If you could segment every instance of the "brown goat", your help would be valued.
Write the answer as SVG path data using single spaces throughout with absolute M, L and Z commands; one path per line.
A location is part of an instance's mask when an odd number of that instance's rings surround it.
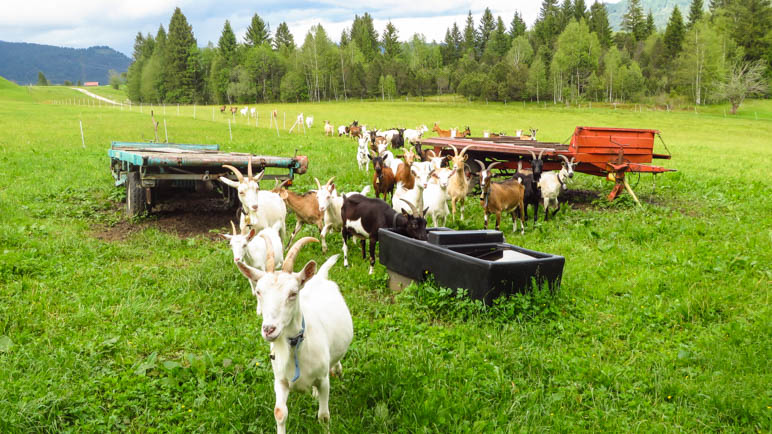
M 432 131 L 437 132 L 438 136 L 441 137 L 450 137 L 451 135 L 451 130 L 443 130 L 439 127 L 438 123 L 435 123 L 433 127 Z
M 272 190 L 273 192 L 278 194 L 285 203 L 296 215 L 296 226 L 290 238 L 287 243 L 287 247 L 291 244 L 294 238 L 300 230 L 303 224 L 308 224 L 315 225 L 321 232 L 323 227 L 323 216 L 319 209 L 316 191 L 309 191 L 301 195 L 285 188 L 290 180 L 286 180 Z
M 415 157 L 414 153 L 408 149 L 406 149 L 403 155 L 404 163 L 399 165 L 395 177 L 395 183 L 401 183 L 404 189 L 409 190 L 414 188 L 415 178 L 411 170 L 411 167 Z
M 373 180 L 373 184 L 376 198 L 379 198 L 379 195 L 383 194 L 383 200 L 386 200 L 387 194 L 394 196 L 393 193 L 395 182 L 395 177 L 393 172 L 389 167 L 384 164 L 383 157 L 368 155 L 368 156 L 373 162 L 374 171 Z
M 484 229 L 488 228 L 488 218 L 489 214 L 496 214 L 496 224 L 495 229 L 499 231 L 502 212 L 512 212 L 513 232 L 516 232 L 516 210 L 520 210 L 521 233 L 524 234 L 524 199 L 525 187 L 515 179 L 509 179 L 503 182 L 491 182 L 491 169 L 500 162 L 495 162 L 491 164 L 486 168 L 482 162 L 475 160 L 481 166 L 480 176 L 481 192 L 480 199 L 484 212 Z

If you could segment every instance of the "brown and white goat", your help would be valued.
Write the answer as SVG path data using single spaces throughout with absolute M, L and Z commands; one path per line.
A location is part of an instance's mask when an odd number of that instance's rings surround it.
M 524 186 L 515 179 L 509 179 L 503 182 L 491 182 L 492 174 L 490 170 L 500 162 L 493 162 L 486 168 L 484 164 L 478 160 L 474 160 L 481 166 L 480 177 L 481 192 L 480 199 L 484 212 L 484 229 L 488 228 L 488 217 L 491 213 L 496 215 L 496 224 L 495 229 L 499 231 L 502 212 L 512 212 L 513 232 L 516 232 L 516 212 L 519 208 L 520 213 L 521 231 L 524 235 Z
M 272 190 L 274 192 L 278 194 L 285 203 L 296 215 L 296 224 L 293 232 L 287 243 L 287 248 L 291 243 L 304 224 L 308 224 L 316 226 L 321 233 L 323 226 L 323 215 L 319 209 L 317 197 L 317 192 L 312 190 L 300 195 L 284 187 L 291 181 L 286 180 Z

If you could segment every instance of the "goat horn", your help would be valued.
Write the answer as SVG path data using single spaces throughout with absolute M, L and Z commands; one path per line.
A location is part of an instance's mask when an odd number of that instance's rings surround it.
M 532 150 L 528 150 L 532 156 L 532 159 L 534 160 L 538 159 L 537 158 L 535 154 Z
M 453 145 L 448 145 L 453 149 L 454 153 L 454 156 L 457 157 L 458 155 L 458 149 Z
M 572 165 L 576 163 L 574 163 L 575 161 L 575 157 L 572 157 L 570 161 L 570 165 L 571 163 Z
M 286 256 L 282 267 L 282 271 L 289 273 L 293 272 L 294 262 L 298 253 L 302 247 L 306 244 L 314 242 L 319 242 L 319 240 L 315 238 L 311 237 L 304 237 L 299 240 L 291 247 Z
M 224 165 L 221 167 L 231 170 L 237 177 L 239 181 L 239 182 L 243 182 L 244 178 L 240 171 L 235 167 L 230 165 Z
M 320 189 L 321 191 L 321 185 L 319 180 L 317 179 L 319 178 L 314 177 L 314 179 L 317 185 L 319 191 Z
M 473 160 L 476 162 L 477 162 L 481 169 L 481 171 L 485 171 L 486 169 L 484 163 L 477 159 Z
M 567 157 L 563 156 L 565 155 L 559 154 L 558 156 L 564 160 L 567 165 L 570 165 L 571 164 Z
M 405 199 L 400 199 L 404 202 L 411 208 L 412 214 L 415 217 L 420 217 L 420 213 L 414 205 L 409 201 Z
M 266 259 L 265 268 L 266 272 L 271 273 L 275 272 L 275 260 L 274 251 L 272 243 L 270 239 L 266 233 L 261 233 L 260 236 L 264 239 L 266 247 Z
M 232 228 L 232 232 L 234 236 L 238 234 L 237 233 L 234 222 L 232 220 L 230 221 Z
M 542 156 L 545 151 L 545 149 L 542 149 L 537 159 L 541 160 Z
M 252 159 L 251 154 L 248 159 L 248 174 L 247 178 L 250 180 L 252 180 L 253 176 L 252 167 Z
M 458 153 L 458 157 L 464 156 L 465 152 L 470 148 L 470 146 L 466 146 L 460 153 L 459 155 Z
M 487 169 L 489 171 L 498 164 L 502 163 L 500 162 L 496 161 L 498 162 L 494 162 L 489 165 Z
M 253 180 L 256 182 L 258 182 L 264 177 L 265 173 L 265 169 L 263 169 Z
M 436 153 L 432 150 L 427 150 L 426 153 L 427 156 L 430 156 L 430 158 L 436 158 Z
M 336 176 L 334 176 L 330 178 L 325 185 L 325 186 L 329 186 L 334 181 L 335 177 Z

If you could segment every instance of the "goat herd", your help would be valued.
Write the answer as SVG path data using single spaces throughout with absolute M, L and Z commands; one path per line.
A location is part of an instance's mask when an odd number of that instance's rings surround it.
M 357 193 L 339 193 L 332 177 L 323 185 L 315 178 L 318 189 L 299 194 L 287 189 L 288 180 L 270 190 L 260 190 L 259 183 L 265 172 L 254 175 L 250 158 L 246 177 L 234 166 L 223 166 L 235 174 L 237 182 L 222 176 L 219 181 L 237 190 L 241 205 L 239 231 L 232 221 L 232 234 L 221 235 L 229 241 L 236 267 L 248 280 L 257 302 L 257 313 L 262 316 L 262 336 L 270 345 L 276 399 L 274 414 L 279 434 L 285 432 L 288 411 L 286 403 L 290 390 L 312 391 L 319 401 L 318 418 L 322 421 L 329 421 L 329 375 L 342 375 L 341 360 L 353 338 L 353 321 L 338 286 L 327 274 L 340 255 L 333 255 L 317 270 L 317 264 L 311 260 L 297 273 L 293 271 L 295 259 L 303 245 L 320 241 L 310 236 L 291 243 L 304 224 L 314 225 L 320 230 L 322 252 L 327 252 L 326 236 L 331 230 L 342 231 L 344 266 L 348 266 L 348 239 L 359 238 L 364 259 L 366 242 L 369 238 L 370 275 L 373 271 L 379 228 L 388 228 L 411 238 L 427 240 L 426 217 L 431 217 L 435 226 L 444 225 L 449 213 L 447 202 L 451 203 L 453 217 L 459 212 L 463 221 L 463 204 L 471 189 L 470 177 L 466 173 L 467 147 L 460 152 L 455 148 L 449 158 L 422 151 L 416 142 L 428 129 L 425 125 L 415 129 L 369 130 L 355 122 L 338 130 L 358 139 L 357 161 L 361 170 L 369 171 L 369 163 L 374 164 L 373 187 L 376 198 L 367 197 L 369 186 Z M 485 229 L 490 214 L 495 214 L 497 230 L 502 212 L 511 212 L 515 231 L 515 214 L 518 209 L 523 232 L 527 204 L 535 204 L 534 221 L 537 217 L 539 201 L 543 200 L 545 208 L 551 205 L 573 174 L 574 161 L 565 160 L 561 171 L 543 173 L 541 155 L 532 154 L 532 170 L 520 170 L 513 178 L 502 182 L 491 182 L 492 170 L 498 163 L 486 166 L 478 160 L 481 191 L 480 199 L 485 215 Z M 295 214 L 297 223 L 287 242 L 287 252 L 284 256 L 285 223 L 288 206 Z M 406 142 L 416 145 L 415 152 L 406 146 L 399 160 L 389 149 L 403 148 Z M 333 127 L 325 120 L 325 135 Z M 384 200 L 391 196 L 391 205 Z

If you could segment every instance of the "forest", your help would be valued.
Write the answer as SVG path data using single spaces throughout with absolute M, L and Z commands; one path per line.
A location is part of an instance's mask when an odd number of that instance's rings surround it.
M 441 42 L 429 42 L 419 33 L 401 43 L 399 31 L 390 21 L 380 35 L 375 28 L 371 14 L 356 15 L 350 27 L 345 29 L 336 44 L 321 25 L 312 26 L 302 41 L 296 41 L 285 21 L 272 32 L 269 25 L 255 12 L 243 41 L 238 41 L 230 24 L 226 19 L 218 43 L 199 48 L 191 27 L 179 7 L 174 11 L 167 30 L 161 25 L 155 35 L 136 34 L 133 57 L 127 76 L 128 95 L 132 101 L 150 103 L 208 103 L 225 104 L 362 99 L 387 99 L 456 93 L 472 100 L 497 101 L 531 101 L 555 103 L 608 102 L 641 102 L 661 106 L 696 105 L 730 101 L 734 112 L 746 96 L 768 96 L 772 58 L 772 6 L 769 0 L 710 0 L 706 6 L 702 0 L 692 0 L 689 10 L 674 9 L 664 30 L 656 27 L 652 13 L 645 14 L 639 0 L 630 0 L 619 33 L 612 30 L 605 5 L 596 1 L 589 8 L 584 0 L 543 0 L 536 22 L 529 29 L 519 12 L 515 12 L 508 25 L 487 8 L 477 23 L 470 12 L 462 27 L 454 22 Z

